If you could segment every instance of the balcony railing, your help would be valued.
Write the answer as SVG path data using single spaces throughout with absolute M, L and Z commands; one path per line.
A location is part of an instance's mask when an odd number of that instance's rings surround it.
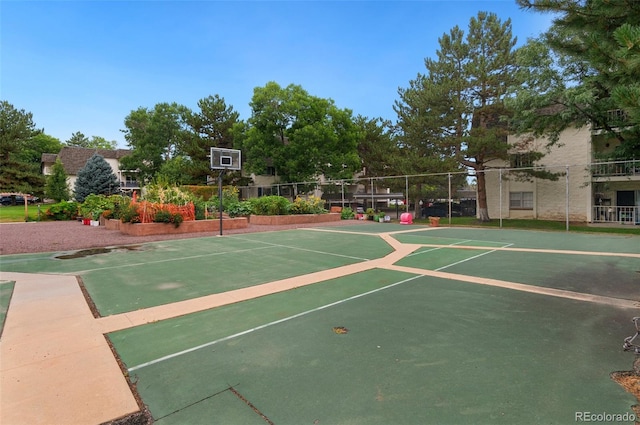
M 598 162 L 591 164 L 592 177 L 604 177 L 627 176 L 640 176 L 640 160 L 630 160 L 626 161 L 618 161 Z
M 640 207 L 628 206 L 595 206 L 594 209 L 593 222 L 604 223 L 635 224 L 640 224 Z
M 620 109 L 614 109 L 606 112 L 604 119 L 606 120 L 606 125 L 611 128 L 615 129 L 616 128 L 628 126 L 630 121 L 628 114 L 624 110 Z M 594 122 L 593 125 L 594 130 L 601 130 L 606 126 L 601 123 Z

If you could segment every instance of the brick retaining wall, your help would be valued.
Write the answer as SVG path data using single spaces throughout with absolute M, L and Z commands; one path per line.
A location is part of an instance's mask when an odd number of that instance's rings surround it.
M 288 225 L 293 224 L 316 223 L 332 222 L 341 220 L 341 214 L 337 213 L 330 213 L 326 214 L 306 214 L 284 215 L 251 215 L 249 220 L 252 225 Z

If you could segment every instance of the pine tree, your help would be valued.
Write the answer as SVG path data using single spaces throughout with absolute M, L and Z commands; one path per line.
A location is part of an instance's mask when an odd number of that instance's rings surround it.
M 478 220 L 489 221 L 484 173 L 491 161 L 508 159 L 507 129 L 502 119 L 510 114 L 504 103 L 516 83 L 516 58 L 514 46 L 517 40 L 512 36 L 510 19 L 502 23 L 495 13 L 480 12 L 470 21 L 467 35 L 457 26 L 439 39 L 440 48 L 437 52 L 437 59 L 425 59 L 427 73 L 410 82 L 410 88 L 398 90 L 401 98 L 395 105 L 401 131 L 401 144 L 408 153 L 409 163 L 421 165 L 425 169 L 413 171 L 424 173 L 458 171 L 461 166 L 474 170 L 477 178 L 478 202 Z
M 53 199 L 57 202 L 65 201 L 69 200 L 70 196 L 66 173 L 63 165 L 59 159 L 56 159 L 56 161 L 52 167 L 52 174 L 47 177 L 45 189 L 45 196 L 48 198 Z
M 75 200 L 82 203 L 86 197 L 91 194 L 101 195 L 102 194 L 107 195 L 119 193 L 119 186 L 117 178 L 110 166 L 102 156 L 96 153 L 88 160 L 84 168 L 79 171 L 77 177 L 75 184 Z
M 521 102 L 522 117 L 533 116 L 532 112 L 541 108 L 557 106 L 556 110 L 562 110 L 562 114 L 550 114 L 539 119 L 524 121 L 534 132 L 542 133 L 551 138 L 557 137 L 558 132 L 570 126 L 592 124 L 620 142 L 615 154 L 622 159 L 637 157 L 640 153 L 640 0 L 517 0 L 521 7 L 537 11 L 555 13 L 555 18 L 550 29 L 544 36 L 544 40 L 561 59 L 558 63 L 564 73 L 558 84 L 537 102 L 530 98 L 528 102 Z M 622 110 L 626 113 L 621 123 L 619 114 L 611 114 L 615 110 Z

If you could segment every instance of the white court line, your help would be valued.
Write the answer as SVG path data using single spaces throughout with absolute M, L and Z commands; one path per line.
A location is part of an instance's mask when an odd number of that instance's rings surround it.
M 418 251 L 410 254 L 405 257 L 409 257 L 426 253 L 431 252 L 437 250 L 444 249 L 444 247 L 438 247 L 436 248 L 432 248 L 425 251 Z M 466 240 L 458 242 L 452 243 L 446 246 L 452 246 L 468 242 L 472 242 L 474 240 Z
M 397 286 L 424 276 L 417 275 L 398 282 L 344 299 L 309 310 L 281 319 L 274 321 L 225 337 L 194 347 L 153 360 L 129 368 L 127 372 L 130 372 L 174 358 L 226 341 L 266 328 L 307 315 L 328 308 L 356 299 Z
M 304 251 L 309 252 L 326 255 L 334 256 L 363 261 L 368 261 L 371 259 L 339 254 L 309 249 L 292 246 L 278 244 L 262 241 L 239 237 L 234 237 L 237 239 L 254 242 L 257 243 L 261 243 L 266 244 L 273 247 L 277 247 L 290 249 Z
M 497 249 L 493 249 L 493 250 L 482 253 L 454 263 L 444 266 L 434 270 L 435 271 L 440 271 L 447 268 L 466 262 L 483 256 L 497 251 Z M 511 246 L 515 244 L 512 244 L 514 243 L 508 244 L 501 247 L 499 248 L 506 248 Z
M 238 253 L 267 249 L 273 247 L 285 248 L 309 252 L 326 255 L 334 256 L 362 261 L 369 261 L 370 259 L 327 252 L 277 244 L 240 237 L 234 237 L 234 239 L 269 245 L 264 247 L 256 247 L 239 250 L 214 253 L 203 254 L 191 256 L 165 259 L 140 263 L 127 264 L 89 269 L 77 271 L 62 273 L 64 275 L 84 274 L 89 272 L 113 269 L 117 269 L 125 267 L 133 267 L 175 261 L 187 260 L 199 258 Z
M 127 267 L 133 267 L 151 264 L 156 264 L 168 262 L 185 260 L 222 255 L 248 252 L 250 251 L 267 249 L 269 247 L 253 247 L 255 248 L 250 248 L 238 250 L 204 254 L 183 257 L 169 258 L 165 259 L 138 263 L 122 264 L 114 266 L 110 266 L 84 270 L 62 273 L 64 275 L 73 275 L 86 273 L 94 271 L 113 269 L 117 269 Z

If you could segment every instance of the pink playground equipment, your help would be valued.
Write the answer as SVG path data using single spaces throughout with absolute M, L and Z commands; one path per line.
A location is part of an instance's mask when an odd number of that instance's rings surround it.
M 413 224 L 413 218 L 411 213 L 402 213 L 400 217 L 400 224 Z

